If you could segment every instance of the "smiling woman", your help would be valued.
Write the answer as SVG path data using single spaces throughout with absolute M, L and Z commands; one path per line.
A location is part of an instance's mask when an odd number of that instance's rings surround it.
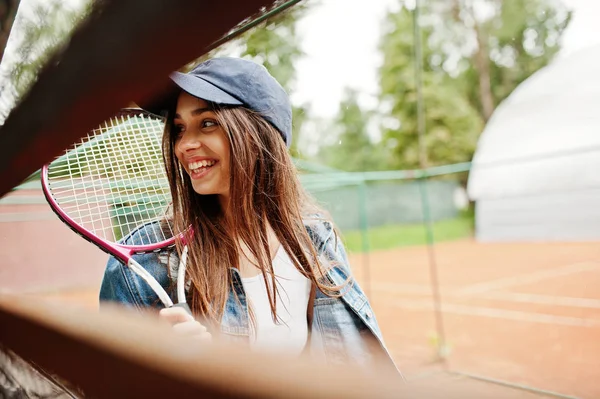
M 246 342 L 258 349 L 280 351 L 297 355 L 308 353 L 331 363 L 357 363 L 369 368 L 378 359 L 396 370 L 387 350 L 374 314 L 366 297 L 352 276 L 345 251 L 332 221 L 306 194 L 300 184 L 288 148 L 291 143 L 291 107 L 287 94 L 263 66 L 238 58 L 217 58 L 202 63 L 187 74 L 173 73 L 173 93 L 158 103 L 145 106 L 149 111 L 167 116 L 163 138 L 163 155 L 172 197 L 172 222 L 176 232 L 193 231 L 193 239 L 178 243 L 177 249 L 139 256 L 138 261 L 168 290 L 180 278 L 178 271 L 179 258 L 187 254 L 187 275 L 185 295 L 193 315 L 177 307 L 160 310 L 160 316 L 177 331 L 204 339 L 218 338 Z M 114 301 L 138 308 L 157 307 L 156 295 L 134 274 L 114 259 L 110 258 L 101 289 L 101 303 Z M 124 241 L 134 241 L 161 225 L 147 224 L 132 232 Z
M 216 107 L 203 100 L 182 91 L 177 102 L 177 111 L 172 122 L 172 132 L 168 135 L 169 141 L 168 146 L 172 148 L 178 160 L 190 177 L 192 186 L 197 194 L 204 195 L 218 194 L 227 199 L 229 192 L 229 169 L 230 147 L 226 133 L 217 121 Z

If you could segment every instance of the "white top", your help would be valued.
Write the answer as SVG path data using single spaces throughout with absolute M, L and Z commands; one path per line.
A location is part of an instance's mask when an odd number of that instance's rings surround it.
M 308 337 L 307 318 L 307 309 L 311 286 L 311 282 L 296 269 L 286 251 L 280 247 L 273 261 L 273 269 L 275 273 L 278 291 L 277 295 L 276 310 L 280 321 L 274 322 L 272 317 L 271 310 L 267 294 L 267 287 L 261 274 L 248 278 L 241 278 L 244 287 L 248 303 L 252 310 L 254 319 L 252 324 L 251 341 L 253 347 L 261 350 L 276 351 L 281 351 L 293 354 L 300 354 L 304 347 Z M 271 283 L 268 278 L 269 288 Z

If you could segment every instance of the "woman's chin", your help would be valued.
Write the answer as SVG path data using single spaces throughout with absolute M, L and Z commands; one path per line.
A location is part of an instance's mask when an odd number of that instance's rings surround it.
M 195 192 L 199 195 L 224 195 L 223 190 L 216 187 L 209 187 L 205 185 L 193 185 L 193 188 Z
M 194 187 L 194 190 L 197 194 L 202 195 L 210 195 L 219 194 L 214 190 L 213 190 L 206 188 L 203 187 L 201 188 Z

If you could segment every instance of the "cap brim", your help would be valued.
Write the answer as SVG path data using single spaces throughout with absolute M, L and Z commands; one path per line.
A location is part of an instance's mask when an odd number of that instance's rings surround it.
M 194 96 L 213 103 L 227 105 L 242 105 L 243 103 L 237 99 L 221 89 L 207 81 L 199 77 L 191 75 L 176 72 L 170 75 L 172 81 L 181 89 Z
M 159 98 L 154 99 L 143 104 L 136 104 L 141 108 L 156 115 L 164 116 L 166 111 L 173 107 L 181 90 L 209 102 L 225 105 L 243 105 L 243 103 L 226 92 L 199 77 L 185 74 L 179 72 L 175 72 L 170 75 L 172 83 L 171 87 Z

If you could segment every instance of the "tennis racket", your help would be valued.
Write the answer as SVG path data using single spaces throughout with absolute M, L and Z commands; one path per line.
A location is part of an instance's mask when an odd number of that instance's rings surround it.
M 180 306 L 191 314 L 185 298 L 185 273 L 187 258 L 187 244 L 183 249 L 180 259 L 177 281 L 177 304 L 174 304 L 167 293 L 154 277 L 133 258 L 134 254 L 155 252 L 175 245 L 178 237 L 185 244 L 183 233 L 176 234 L 168 216 L 171 197 L 167 179 L 162 160 L 161 143 L 164 126 L 164 120 L 157 116 L 139 109 L 124 109 L 94 129 L 60 156 L 42 167 L 41 180 L 45 198 L 56 215 L 77 234 L 119 260 L 145 281 L 146 281 L 166 307 Z

